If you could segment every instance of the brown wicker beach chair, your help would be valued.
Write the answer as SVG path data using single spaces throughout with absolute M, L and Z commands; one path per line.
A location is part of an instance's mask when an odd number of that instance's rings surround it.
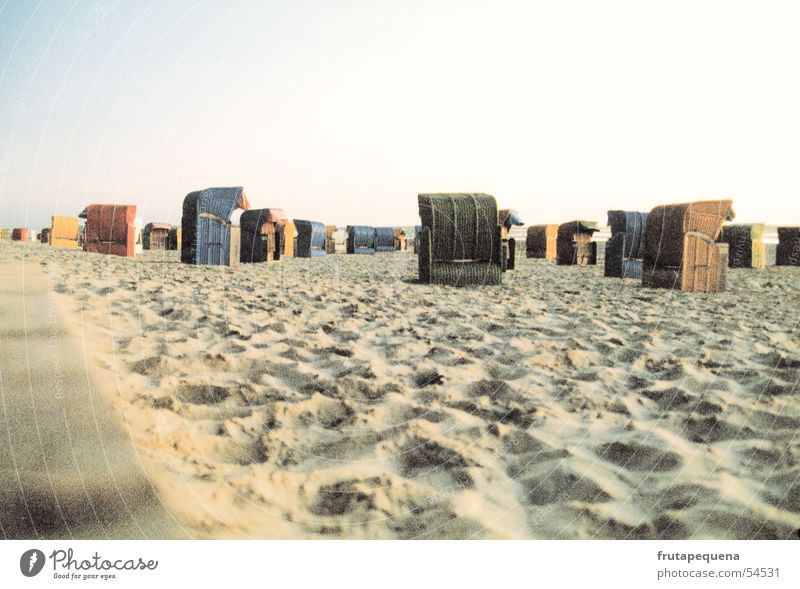
M 547 224 L 545 225 L 535 225 L 528 227 L 526 241 L 526 256 L 529 258 L 544 258 L 548 260 L 555 260 L 557 256 L 557 241 L 558 225 L 554 224 Z
M 558 265 L 576 265 L 583 266 L 596 264 L 597 258 L 597 244 L 593 240 L 593 233 L 599 229 L 595 221 L 576 220 L 559 225 L 557 234 L 556 251 L 556 261 Z
M 405 231 L 401 228 L 395 228 L 395 232 L 394 241 L 396 251 L 407 251 L 407 242 L 406 235 Z
M 727 264 L 722 258 L 727 248 L 720 248 L 716 241 L 723 223 L 732 210 L 732 200 L 717 200 L 659 206 L 650 211 L 645 229 L 643 285 L 647 287 L 678 288 L 685 292 L 714 292 L 724 287 Z
M 286 221 L 276 223 L 276 232 L 281 256 L 294 257 L 294 250 L 297 232 L 294 222 L 288 220 Z

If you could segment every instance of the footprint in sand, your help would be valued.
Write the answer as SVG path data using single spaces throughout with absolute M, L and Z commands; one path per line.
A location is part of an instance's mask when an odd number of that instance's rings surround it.
M 626 469 L 637 471 L 662 472 L 673 470 L 682 465 L 683 461 L 677 453 L 661 450 L 654 447 L 632 443 L 628 444 L 616 441 L 596 447 L 595 451 L 601 458 Z

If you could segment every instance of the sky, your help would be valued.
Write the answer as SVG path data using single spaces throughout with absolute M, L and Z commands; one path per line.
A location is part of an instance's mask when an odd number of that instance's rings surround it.
M 0 0 L 0 226 L 48 227 L 51 214 L 75 215 L 89 203 L 134 203 L 144 221 L 179 223 L 183 198 L 189 192 L 211 186 L 243 185 L 253 208 L 282 207 L 289 216 L 333 224 L 408 225 L 418 224 L 418 192 L 490 192 L 502 207 L 516 208 L 526 223 L 558 223 L 577 218 L 605 222 L 607 209 L 648 210 L 658 204 L 733 197 L 738 221 L 800 225 L 800 3 L 793 1 L 722 1 L 300 0 L 250 1 Z

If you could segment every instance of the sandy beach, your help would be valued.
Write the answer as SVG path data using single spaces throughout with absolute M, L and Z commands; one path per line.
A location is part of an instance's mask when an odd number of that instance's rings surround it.
M 800 340 L 798 336 L 800 268 L 768 267 L 765 271 L 729 270 L 727 292 L 711 295 L 642 289 L 639 281 L 602 278 L 603 265 L 583 269 L 517 257 L 517 270 L 504 275 L 502 286 L 463 289 L 415 284 L 418 258 L 406 253 L 297 259 L 229 268 L 182 265 L 176 252 L 148 252 L 130 259 L 0 241 L 0 260 L 41 264 L 52 300 L 71 337 L 85 349 L 87 368 L 133 446 L 160 500 L 178 524 L 175 538 L 632 538 L 791 538 L 800 526 Z

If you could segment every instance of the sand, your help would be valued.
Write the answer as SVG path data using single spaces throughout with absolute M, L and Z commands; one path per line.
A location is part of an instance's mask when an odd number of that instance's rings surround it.
M 728 292 L 711 295 L 642 289 L 638 281 L 602 278 L 602 258 L 594 268 L 556 267 L 551 261 L 519 259 L 500 287 L 461 289 L 416 284 L 416 256 L 407 253 L 298 259 L 230 268 L 181 266 L 176 252 L 147 252 L 134 260 L 0 242 L 0 260 L 24 259 L 41 264 L 60 318 L 85 354 L 99 392 L 125 429 L 153 486 L 183 535 L 207 538 L 791 538 L 800 526 L 800 306 L 800 267 L 729 271 Z

